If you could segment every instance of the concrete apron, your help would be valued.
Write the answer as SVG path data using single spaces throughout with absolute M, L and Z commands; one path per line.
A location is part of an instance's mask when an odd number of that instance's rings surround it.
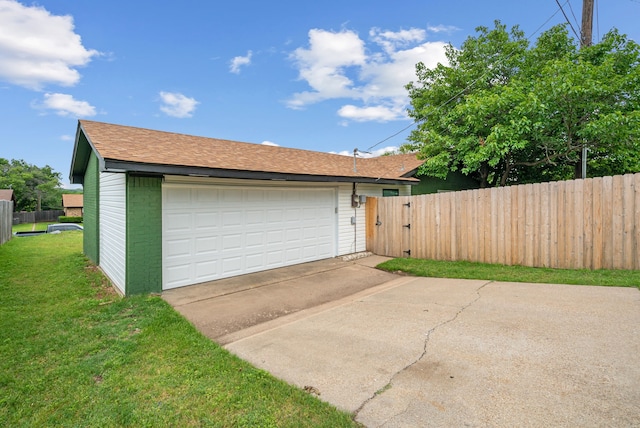
M 347 261 L 337 258 L 329 259 L 261 272 L 164 291 L 162 297 L 196 326 L 204 334 L 222 345 L 267 327 L 258 327 L 248 331 L 244 330 L 283 316 L 335 301 L 397 278 L 397 275 L 371 268 L 390 258 L 371 256 Z
M 319 398 L 356 415 L 356 420 L 368 426 L 640 426 L 640 294 L 637 289 L 495 282 L 471 280 L 396 277 L 391 280 L 319 306 L 287 315 L 227 336 L 225 347 L 238 356 L 288 382 L 317 394 Z

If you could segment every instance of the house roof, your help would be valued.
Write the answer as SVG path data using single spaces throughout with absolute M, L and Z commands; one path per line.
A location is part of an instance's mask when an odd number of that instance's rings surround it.
M 126 171 L 144 174 L 170 174 L 236 178 L 277 179 L 305 181 L 333 181 L 368 182 L 413 184 L 419 181 L 411 176 L 422 163 L 413 153 L 372 158 L 358 158 L 354 161 L 354 157 L 326 153 L 180 134 L 84 120 L 80 120 L 78 126 L 71 169 L 71 183 L 81 183 L 91 151 L 97 155 L 101 170 L 119 172 Z
M 0 189 L 0 200 L 4 200 L 13 201 L 15 202 L 15 195 L 13 190 L 11 189 Z
M 83 207 L 83 194 L 63 194 L 62 197 L 62 203 L 63 207 L 68 208 L 74 208 Z

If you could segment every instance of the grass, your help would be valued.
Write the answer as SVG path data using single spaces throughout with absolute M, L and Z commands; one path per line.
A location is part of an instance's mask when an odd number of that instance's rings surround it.
M 81 254 L 82 232 L 67 232 L 59 234 L 13 239 L 0 247 L 0 421 L 0 426 L 22 427 L 41 426 L 132 426 L 199 426 L 326 427 L 355 426 L 351 415 L 339 411 L 302 390 L 289 385 L 239 359 L 205 337 L 158 296 L 141 296 L 122 298 L 114 293 L 103 277 Z
M 511 266 L 460 261 L 441 261 L 418 259 L 397 258 L 382 263 L 376 267 L 384 270 L 394 272 L 402 272 L 415 276 L 470 279 L 478 279 L 511 282 L 546 283 L 632 287 L 640 287 L 640 271 L 616 270 L 579 270 L 525 267 L 521 266 Z
M 47 226 L 53 223 L 49 222 L 43 222 L 39 223 L 24 223 L 12 226 L 12 232 L 38 231 L 42 231 L 47 230 Z

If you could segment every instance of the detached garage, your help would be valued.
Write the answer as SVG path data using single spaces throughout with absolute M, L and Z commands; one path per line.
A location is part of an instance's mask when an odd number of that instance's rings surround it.
M 325 153 L 192 136 L 82 120 L 78 124 L 70 176 L 71 182 L 84 186 L 84 253 L 98 265 L 123 294 L 154 292 L 270 269 L 365 251 L 364 208 L 366 196 L 411 195 L 410 186 L 419 182 L 412 176 L 421 163 L 412 154 L 363 159 Z

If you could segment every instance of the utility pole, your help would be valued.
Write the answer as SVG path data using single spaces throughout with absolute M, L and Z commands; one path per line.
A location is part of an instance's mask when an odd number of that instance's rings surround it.
M 580 48 L 591 46 L 592 42 L 593 11 L 594 9 L 594 0 L 583 0 L 582 19 L 580 35 Z M 587 173 L 587 147 L 583 145 L 581 156 L 581 167 L 582 165 L 581 177 L 585 180 Z M 576 174 L 577 172 L 577 165 L 576 167 Z
M 584 47 L 592 45 L 592 32 L 593 20 L 594 0 L 583 0 L 582 18 L 581 31 L 581 48 Z

